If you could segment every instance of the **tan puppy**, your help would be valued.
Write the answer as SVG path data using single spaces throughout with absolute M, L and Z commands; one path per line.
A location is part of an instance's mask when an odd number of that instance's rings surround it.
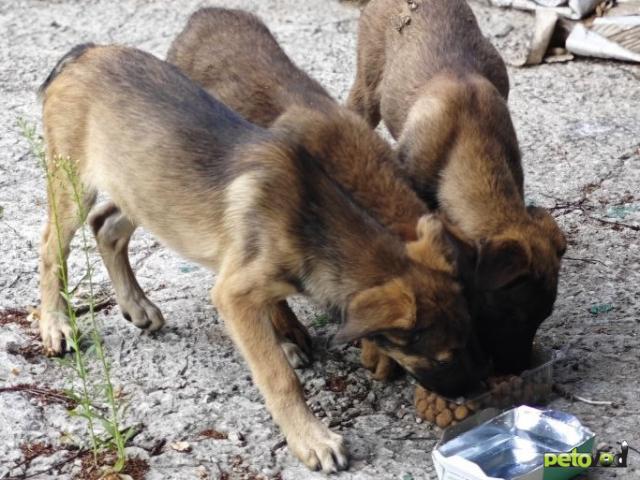
M 344 315 L 337 341 L 352 341 L 368 335 L 429 388 L 449 394 L 474 387 L 473 357 L 468 350 L 470 322 L 461 290 L 449 270 L 432 268 L 431 250 L 445 242 L 441 221 L 430 215 L 418 222 L 417 240 L 405 244 L 360 208 L 326 172 L 302 133 L 298 116 L 285 113 L 269 131 L 249 123 L 195 85 L 176 68 L 136 49 L 85 45 L 74 49 L 59 62 L 41 88 L 48 168 L 52 178 L 48 191 L 49 218 L 41 249 L 41 305 L 40 328 L 45 348 L 54 355 L 62 351 L 69 332 L 60 280 L 72 238 L 81 221 L 64 165 L 70 165 L 76 171 L 87 210 L 93 205 L 98 190 L 108 194 L 112 202 L 92 212 L 90 221 L 121 307 L 140 328 L 157 329 L 163 324 L 162 317 L 138 286 L 128 260 L 127 244 L 136 226 L 143 226 L 176 252 L 219 273 L 211 296 L 233 339 L 243 355 L 276 423 L 280 426 L 293 453 L 308 466 L 330 472 L 347 467 L 347 458 L 342 439 L 317 420 L 307 407 L 300 384 L 282 349 L 272 322 L 287 297 L 298 292 Z
M 294 65 L 262 21 L 254 15 L 244 11 L 219 8 L 204 8 L 193 14 L 184 30 L 179 34 L 170 47 L 167 60 L 176 65 L 211 94 L 252 122 L 269 127 L 284 111 L 297 119 L 296 129 L 304 138 L 307 145 L 332 177 L 349 190 L 359 204 L 369 211 L 382 223 L 406 240 L 414 237 L 416 223 L 427 210 L 426 206 L 399 176 L 394 164 L 394 156 L 388 145 L 360 119 L 338 105 L 318 83 Z M 383 379 L 394 373 L 394 363 L 385 355 L 381 355 L 370 340 L 363 339 L 363 364 L 373 371 L 376 378 Z M 434 243 L 429 253 L 431 263 L 444 271 L 453 271 L 452 262 L 460 263 L 459 241 L 454 243 L 448 241 L 443 244 Z M 476 375 L 483 375 L 489 364 L 475 345 Z M 407 353 L 396 352 L 391 355 L 397 358 Z M 385 344 L 384 349 L 388 351 L 393 347 Z M 444 232 L 449 239 L 452 233 Z
M 566 248 L 565 238 L 552 217 L 542 209 L 525 207 L 522 170 L 518 145 L 506 102 L 509 86 L 505 65 L 497 52 L 483 36 L 471 10 L 464 0 L 372 0 L 364 10 L 359 23 L 357 75 L 347 103 L 374 126 L 383 118 L 392 135 L 399 140 L 399 155 L 416 191 L 433 207 L 439 207 L 467 238 L 479 246 L 476 268 L 462 277 L 471 296 L 472 314 L 478 321 L 483 347 L 491 354 L 500 373 L 517 373 L 528 366 L 533 337 L 540 323 L 551 314 L 556 295 L 560 260 Z

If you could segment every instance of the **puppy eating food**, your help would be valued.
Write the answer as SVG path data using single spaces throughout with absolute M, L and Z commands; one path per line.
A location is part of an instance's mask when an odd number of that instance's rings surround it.
M 449 272 L 433 270 L 424 265 L 424 253 L 442 233 L 442 225 L 436 216 L 422 217 L 415 241 L 404 243 L 360 208 L 322 168 L 319 160 L 296 129 L 299 120 L 286 114 L 269 130 L 251 124 L 208 95 L 174 67 L 140 51 L 126 47 L 85 45 L 74 48 L 58 63 L 41 88 L 47 160 L 51 180 L 48 191 L 49 217 L 42 241 L 40 269 L 41 303 L 40 330 L 47 353 L 61 354 L 69 330 L 60 289 L 60 272 L 65 269 L 71 241 L 81 222 L 73 190 L 60 165 L 67 161 L 78 174 L 85 209 L 91 208 L 100 190 L 112 199 L 106 206 L 92 211 L 89 220 L 122 309 L 141 328 L 158 329 L 163 318 L 138 286 L 127 256 L 128 242 L 137 226 L 143 226 L 176 252 L 219 273 L 211 296 L 231 336 L 244 357 L 276 423 L 280 426 L 292 452 L 310 468 L 331 472 L 348 466 L 343 440 L 315 418 L 304 401 L 302 388 L 282 349 L 272 321 L 286 297 L 299 292 L 343 314 L 344 322 L 336 337 L 343 342 L 371 336 L 392 352 L 408 352 L 398 359 L 430 388 L 448 395 L 473 387 L 472 364 L 463 347 L 469 343 L 470 321 L 460 289 Z M 445 360 L 454 371 L 433 368 L 433 364 Z
M 263 126 L 278 124 L 282 115 L 296 120 L 294 129 L 331 177 L 348 190 L 355 200 L 381 223 L 406 241 L 414 238 L 418 221 L 427 209 L 408 185 L 399 178 L 391 149 L 362 119 L 337 104 L 319 84 L 295 66 L 260 19 L 248 12 L 218 8 L 204 8 L 193 14 L 185 28 L 172 43 L 168 55 L 168 61 L 178 66 L 211 94 L 253 122 Z M 414 360 L 426 346 L 427 334 L 422 340 L 416 339 L 412 347 L 405 340 L 368 336 L 363 339 L 363 364 L 382 380 L 396 372 L 396 364 L 389 355 L 411 372 Z M 425 237 L 424 250 L 414 253 L 421 256 L 425 266 L 451 275 L 435 279 L 431 291 L 441 290 L 436 301 L 448 304 L 449 288 L 446 284 L 454 283 L 457 243 L 449 242 L 450 233 L 444 227 L 439 234 Z M 473 359 L 472 377 L 482 377 L 487 369 L 487 364 L 472 334 L 463 354 Z M 461 365 L 442 356 L 436 375 L 443 383 Z M 418 381 L 427 381 L 419 376 Z
M 556 296 L 560 260 L 566 248 L 565 238 L 551 215 L 542 209 L 524 206 L 523 176 L 517 139 L 506 103 L 509 87 L 506 69 L 498 53 L 483 36 L 471 10 L 464 0 L 372 0 L 364 10 L 359 23 L 357 75 L 348 100 L 349 107 L 360 113 L 374 127 L 382 119 L 399 144 L 399 156 L 416 192 L 434 208 L 439 208 L 460 231 L 463 237 L 477 245 L 477 258 L 470 262 L 471 268 L 461 272 L 473 317 L 477 321 L 482 347 L 491 355 L 498 373 L 518 373 L 528 366 L 534 336 L 541 322 L 551 314 Z M 409 19 L 401 30 L 395 28 L 397 18 Z

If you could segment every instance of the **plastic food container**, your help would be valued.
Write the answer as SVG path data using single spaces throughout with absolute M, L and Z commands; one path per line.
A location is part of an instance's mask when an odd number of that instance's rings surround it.
M 563 468 L 544 468 L 544 453 L 570 453 L 574 448 L 580 453 L 591 454 L 596 436 L 573 415 L 551 410 L 544 411 L 525 406 L 521 406 L 501 413 L 496 409 L 487 409 L 446 430 L 441 441 L 437 444 L 432 454 L 437 476 L 441 480 L 565 480 L 580 474 L 583 470 L 577 467 Z
M 535 343 L 532 351 L 531 368 L 516 376 L 493 377 L 488 380 L 488 384 L 483 390 L 455 399 L 441 397 L 434 393 L 427 390 L 420 386 L 416 386 L 415 400 L 416 414 L 421 418 L 444 428 L 453 425 L 473 414 L 487 408 L 496 408 L 503 409 L 521 405 L 539 406 L 548 403 L 553 389 L 553 366 L 555 361 L 563 357 L 562 352 L 545 349 Z
M 497 408 L 502 409 L 524 404 L 529 405 L 543 405 L 549 401 L 553 386 L 553 364 L 561 357 L 561 353 L 546 349 L 535 343 L 532 351 L 531 368 L 526 370 L 517 377 L 512 377 L 510 381 L 499 383 L 490 390 L 470 396 L 466 402 L 474 412 L 489 408 Z

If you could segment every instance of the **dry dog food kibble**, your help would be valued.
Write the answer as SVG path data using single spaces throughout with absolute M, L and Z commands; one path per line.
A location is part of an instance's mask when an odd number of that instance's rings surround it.
M 484 408 L 491 407 L 505 408 L 518 404 L 533 404 L 543 401 L 551 390 L 551 385 L 546 383 L 528 383 L 518 376 L 502 376 L 489 379 L 490 392 L 476 399 L 457 402 L 451 402 L 421 387 L 416 387 L 415 396 L 416 414 L 421 418 L 442 428 L 454 425 L 476 412 Z
M 418 416 L 423 419 L 431 423 L 435 423 L 439 428 L 445 428 L 467 418 L 471 414 L 476 410 L 473 402 L 467 402 L 463 404 L 459 404 L 454 402 L 448 402 L 443 398 L 418 386 L 415 393 L 415 403 Z

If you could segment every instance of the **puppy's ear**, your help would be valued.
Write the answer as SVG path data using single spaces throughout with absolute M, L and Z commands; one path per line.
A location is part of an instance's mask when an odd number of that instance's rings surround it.
M 429 214 L 421 217 L 416 227 L 417 240 L 407 243 L 407 253 L 410 258 L 416 262 L 432 269 L 447 272 L 453 274 L 455 269 L 448 252 L 449 246 L 446 239 L 444 223 L 436 214 Z
M 409 330 L 416 325 L 416 302 L 414 292 L 402 279 L 396 278 L 382 285 L 359 292 L 353 297 L 346 309 L 342 326 L 333 339 L 333 344 L 342 344 L 368 336 L 380 331 L 393 330 Z
M 465 238 L 463 234 L 460 230 L 448 223 L 444 223 L 444 235 L 448 246 L 449 260 L 455 264 L 455 269 L 458 277 L 466 280 L 471 278 L 475 275 L 475 271 L 478 255 L 478 248 L 475 243 Z
M 432 214 L 421 217 L 417 226 L 418 240 L 407 244 L 408 254 L 415 261 L 431 268 L 453 274 L 457 273 L 462 274 L 468 273 L 472 274 L 475 269 L 477 250 L 473 243 L 465 240 L 461 232 L 439 216 Z
M 552 215 L 546 210 L 542 208 L 530 206 L 527 209 L 529 215 L 536 224 L 551 241 L 556 252 L 559 258 L 563 256 L 567 248 L 567 243 L 565 235 L 560 229 Z
M 522 242 L 514 239 L 496 239 L 483 243 L 480 247 L 478 260 L 476 268 L 476 287 L 482 290 L 496 290 L 501 288 L 513 281 L 528 271 L 531 259 L 531 255 L 528 246 Z

